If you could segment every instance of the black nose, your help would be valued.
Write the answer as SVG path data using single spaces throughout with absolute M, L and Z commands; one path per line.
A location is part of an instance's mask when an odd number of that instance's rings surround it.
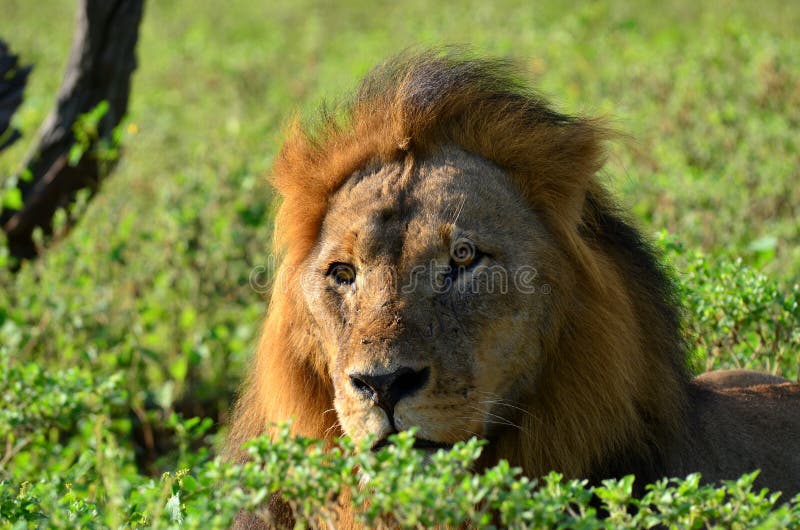
M 416 370 L 409 367 L 402 367 L 391 373 L 379 375 L 353 373 L 349 375 L 352 384 L 357 391 L 370 399 L 386 411 L 391 421 L 393 417 L 395 405 L 402 399 L 411 395 L 424 386 L 428 382 L 430 370 L 427 368 Z

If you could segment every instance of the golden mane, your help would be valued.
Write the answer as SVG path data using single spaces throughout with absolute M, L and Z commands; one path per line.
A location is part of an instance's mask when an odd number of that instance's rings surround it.
M 533 476 L 554 469 L 575 477 L 602 477 L 629 466 L 657 477 L 662 449 L 683 432 L 688 377 L 673 286 L 648 245 L 618 212 L 596 176 L 604 157 L 603 145 L 610 132 L 599 121 L 558 114 L 522 83 L 514 68 L 504 61 L 475 59 L 452 53 L 403 54 L 370 72 L 352 100 L 340 112 L 324 113 L 317 127 L 292 126 L 273 168 L 273 182 L 283 199 L 276 220 L 275 253 L 282 256 L 267 318 L 249 376 L 237 404 L 229 442 L 231 455 L 238 456 L 241 443 L 263 432 L 267 422 L 293 419 L 295 433 L 330 439 L 340 435 L 333 409 L 333 385 L 300 289 L 299 269 L 317 242 L 330 198 L 354 172 L 370 164 L 392 162 L 408 155 L 419 156 L 453 143 L 502 167 L 532 210 L 541 218 L 576 272 L 544 279 L 556 289 L 569 293 L 554 309 L 552 332 L 541 339 L 544 361 L 534 414 L 523 418 L 521 428 L 532 434 L 502 447 L 487 447 L 487 462 L 501 454 Z

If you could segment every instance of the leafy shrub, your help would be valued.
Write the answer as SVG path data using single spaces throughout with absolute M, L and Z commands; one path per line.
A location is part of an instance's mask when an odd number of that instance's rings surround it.
M 250 443 L 251 461 L 241 466 L 222 462 L 194 443 L 206 436 L 212 421 L 195 418 L 183 420 L 173 414 L 167 422 L 178 438 L 172 461 L 179 471 L 164 473 L 159 480 L 138 473 L 133 445 L 120 443 L 132 428 L 124 413 L 128 399 L 120 372 L 99 376 L 86 366 L 51 372 L 34 363 L 13 360 L 7 347 L 0 347 L 2 398 L 0 402 L 0 440 L 6 444 L 0 460 L 0 524 L 10 528 L 29 525 L 62 528 L 84 527 L 95 528 L 162 526 L 188 528 L 225 528 L 240 510 L 259 510 L 278 490 L 303 526 L 320 527 L 337 523 L 339 501 L 358 507 L 358 520 L 370 527 L 422 528 L 437 525 L 516 528 L 649 528 L 658 524 L 679 528 L 732 527 L 780 527 L 800 523 L 800 495 L 792 501 L 753 487 L 754 473 L 719 487 L 701 485 L 697 475 L 654 483 L 640 500 L 632 496 L 633 477 L 606 481 L 599 487 L 589 487 L 585 481 L 567 481 L 555 472 L 539 480 L 523 477 L 504 461 L 478 475 L 469 471 L 482 446 L 475 439 L 428 458 L 412 448 L 413 438 L 406 432 L 395 437 L 395 444 L 373 454 L 344 440 L 334 450 L 326 450 L 320 440 L 291 439 L 285 427 L 273 441 L 263 437 Z M 695 347 L 694 357 L 714 365 L 736 363 L 740 356 L 760 353 L 755 362 L 779 366 L 782 352 L 795 345 L 796 335 L 782 333 L 782 327 L 797 329 L 797 286 L 784 294 L 775 284 L 735 260 L 711 259 L 698 252 L 689 253 L 664 234 L 660 240 L 671 261 L 682 263 L 687 272 L 681 278 L 681 291 L 688 307 L 687 332 Z M 6 321 L 1 330 L 16 344 L 20 343 L 12 321 Z M 737 342 L 733 331 L 762 337 L 762 342 Z M 720 344 L 711 355 L 706 345 Z M 723 347 L 732 352 L 729 358 L 722 355 Z
M 785 287 L 744 263 L 740 258 L 715 257 L 698 250 L 689 251 L 673 237 L 661 232 L 657 242 L 665 249 L 667 258 L 680 273 L 679 282 L 680 294 L 686 309 L 686 330 L 696 371 L 737 367 L 768 372 L 796 380 L 800 370 L 800 286 L 796 283 Z
M 554 472 L 539 480 L 529 480 L 503 461 L 479 475 L 469 469 L 480 453 L 481 443 L 474 439 L 427 458 L 414 448 L 411 433 L 395 435 L 394 444 L 374 453 L 343 440 L 340 446 L 329 451 L 321 441 L 290 437 L 287 426 L 272 441 L 263 437 L 248 444 L 251 461 L 241 466 L 210 460 L 155 480 L 135 475 L 121 476 L 114 464 L 106 463 L 103 468 L 76 466 L 58 478 L 0 483 L 0 524 L 10 527 L 23 521 L 58 528 L 88 527 L 97 528 L 159 526 L 187 528 L 226 528 L 240 510 L 257 510 L 279 490 L 303 528 L 336 526 L 340 498 L 349 499 L 349 505 L 358 507 L 357 520 L 371 528 L 426 528 L 437 525 L 468 525 L 480 528 L 650 528 L 658 524 L 681 528 L 739 528 L 788 526 L 800 522 L 800 495 L 790 502 L 779 503 L 780 495 L 752 489 L 755 473 L 717 487 L 700 485 L 698 474 L 682 480 L 663 480 L 647 487 L 648 491 L 640 500 L 632 495 L 633 477 L 605 481 L 600 487 L 588 487 L 585 481 L 567 481 Z M 112 446 L 94 447 L 108 458 L 125 457 Z
M 798 527 L 797 505 L 748 489 L 749 477 L 724 489 L 699 486 L 695 478 L 654 485 L 649 502 L 629 500 L 630 479 L 612 481 L 598 489 L 548 476 L 535 485 L 500 465 L 476 477 L 465 472 L 465 460 L 480 448 L 468 444 L 452 464 L 439 462 L 434 470 L 400 447 L 364 460 L 344 442 L 339 454 L 323 458 L 312 441 L 257 441 L 252 449 L 258 464 L 230 466 L 215 460 L 215 448 L 266 304 L 249 283 L 255 266 L 271 271 L 271 194 L 261 179 L 276 151 L 282 123 L 304 102 L 302 112 L 315 112 L 319 99 L 341 93 L 390 51 L 412 45 L 471 42 L 480 53 L 516 56 L 544 94 L 565 112 L 610 115 L 636 141 L 613 146 L 607 169 L 611 186 L 649 230 L 666 229 L 678 236 L 659 238 L 677 272 L 694 369 L 752 367 L 795 379 L 798 375 L 800 226 L 797 222 L 800 103 L 800 10 L 786 2 L 742 3 L 724 12 L 714 5 L 684 0 L 643 8 L 631 2 L 579 3 L 565 9 L 563 3 L 470 0 L 458 11 L 423 0 L 390 3 L 340 1 L 334 11 L 308 0 L 262 6 L 247 0 L 149 2 L 138 49 L 139 60 L 121 163 L 91 203 L 79 205 L 81 220 L 68 237 L 55 241 L 42 260 L 11 276 L 4 242 L 0 247 L 0 527 L 226 526 L 239 508 L 255 507 L 277 487 L 291 493 L 292 506 L 301 516 L 333 517 L 331 492 L 344 490 L 373 498 L 363 517 L 375 525 L 389 524 L 389 512 L 404 525 L 472 519 L 477 525 L 600 527 L 646 526 L 656 521 L 679 527 L 727 526 Z M 36 129 L 53 106 L 73 28 L 74 0 L 53 0 L 46 9 L 28 9 L 26 2 L 5 2 L 5 38 L 36 67 L 14 125 L 28 136 L 2 153 L 0 177 L 15 174 Z M 350 470 L 356 465 L 373 473 L 367 490 L 356 492 Z M 0 184 L 0 199 L 6 207 L 20 204 L 11 178 Z M 600 519 L 589 495 L 598 495 L 609 517 Z

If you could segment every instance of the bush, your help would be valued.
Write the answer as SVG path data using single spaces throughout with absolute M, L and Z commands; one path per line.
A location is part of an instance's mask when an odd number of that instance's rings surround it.
M 686 330 L 695 371 L 735 367 L 768 372 L 796 380 L 800 372 L 800 305 L 800 284 L 796 283 L 785 287 L 743 263 L 741 259 L 709 255 L 699 250 L 690 251 L 664 232 L 658 236 L 658 242 L 666 252 L 666 258 L 681 272 L 678 283 L 682 300 L 686 308 Z
M 554 472 L 539 480 L 530 480 L 503 461 L 479 475 L 469 471 L 481 450 L 481 443 L 474 439 L 427 458 L 413 447 L 413 436 L 407 432 L 394 436 L 394 443 L 375 453 L 342 439 L 341 446 L 328 451 L 322 441 L 291 437 L 285 425 L 274 439 L 260 438 L 249 443 L 250 461 L 243 465 L 224 464 L 218 459 L 208 460 L 154 480 L 140 476 L 124 466 L 131 457 L 115 445 L 105 423 L 101 421 L 84 434 L 89 446 L 73 465 L 58 473 L 32 480 L 0 482 L 0 522 L 5 528 L 24 524 L 63 528 L 102 528 L 159 526 L 187 528 L 227 528 L 239 510 L 257 510 L 279 491 L 303 527 L 336 527 L 339 499 L 358 508 L 358 521 L 372 528 L 426 528 L 439 525 L 485 528 L 651 528 L 657 524 L 680 528 L 719 528 L 787 527 L 800 521 L 800 495 L 789 502 L 779 502 L 780 495 L 752 488 L 756 472 L 720 487 L 700 486 L 698 475 L 653 483 L 641 499 L 632 496 L 633 476 L 604 481 L 600 487 L 588 487 L 586 481 L 568 480 Z M 72 412 L 74 420 L 98 419 L 88 406 L 82 413 Z M 197 419 L 183 422 L 186 433 L 197 432 Z M 69 387 L 53 388 L 55 395 Z
M 525 478 L 504 461 L 478 475 L 469 470 L 481 451 L 481 443 L 474 439 L 427 459 L 412 447 L 412 437 L 405 432 L 395 437 L 395 444 L 373 454 L 346 441 L 327 452 L 320 441 L 290 437 L 286 426 L 273 441 L 263 437 L 250 443 L 251 462 L 241 466 L 222 462 L 209 451 L 210 418 L 184 420 L 174 413 L 163 421 L 174 437 L 173 449 L 160 464 L 174 469 L 157 479 L 141 474 L 137 465 L 137 445 L 126 441 L 135 430 L 129 409 L 131 400 L 124 383 L 124 372 L 96 371 L 92 364 L 48 372 L 37 363 L 13 359 L 8 345 L 0 348 L 0 397 L 0 442 L 5 445 L 0 462 L 0 522 L 6 527 L 30 526 L 107 528 L 148 526 L 225 528 L 239 510 L 256 510 L 279 491 L 303 525 L 322 527 L 336 522 L 339 501 L 359 507 L 359 520 L 369 527 L 423 528 L 435 525 L 518 528 L 649 528 L 657 524 L 679 528 L 732 527 L 783 527 L 800 523 L 800 496 L 792 500 L 753 487 L 754 473 L 719 487 L 700 485 L 698 475 L 651 484 L 642 499 L 632 497 L 633 476 L 604 482 L 600 487 L 589 487 L 585 481 L 567 481 L 555 472 L 539 480 Z M 800 345 L 797 285 L 785 290 L 737 260 L 709 257 L 700 252 L 689 252 L 664 233 L 658 238 L 667 258 L 685 272 L 679 276 L 680 291 L 687 307 L 685 327 L 695 365 L 743 366 L 797 373 L 796 359 L 789 354 Z M 8 317 L 0 326 L 3 343 L 19 348 L 20 332 Z
M 281 126 L 293 113 L 314 114 L 321 99 L 344 93 L 371 66 L 406 46 L 471 42 L 478 53 L 515 57 L 545 96 L 566 113 L 613 116 L 613 125 L 636 140 L 612 145 L 607 167 L 609 185 L 649 231 L 667 229 L 678 237 L 660 236 L 667 258 L 674 264 L 686 309 L 685 328 L 694 369 L 752 367 L 796 379 L 800 349 L 797 278 L 800 265 L 800 226 L 797 222 L 800 103 L 800 9 L 782 0 L 737 4 L 724 11 L 714 4 L 683 0 L 646 6 L 620 1 L 577 3 L 468 0 L 460 9 L 423 0 L 381 3 L 350 0 L 328 9 L 318 1 L 255 3 L 250 0 L 149 2 L 138 46 L 139 57 L 120 163 L 97 195 L 76 205 L 79 222 L 66 237 L 60 230 L 66 214 L 56 218 L 56 240 L 41 259 L 12 277 L 4 241 L 0 241 L 0 523 L 5 527 L 145 526 L 225 526 L 239 507 L 253 507 L 277 487 L 296 492 L 292 505 L 303 516 L 323 506 L 331 491 L 352 488 L 351 465 L 374 469 L 369 517 L 378 525 L 390 511 L 405 524 L 468 519 L 498 525 L 647 526 L 651 512 L 667 525 L 698 527 L 708 524 L 798 526 L 796 506 L 747 489 L 748 479 L 723 491 L 683 479 L 654 487 L 651 502 L 629 511 L 626 478 L 593 491 L 581 484 L 544 477 L 537 488 L 501 465 L 475 478 L 454 463 L 447 477 L 420 468 L 421 486 L 408 487 L 415 464 L 386 472 L 344 447 L 336 457 L 313 466 L 314 441 L 257 442 L 253 449 L 266 466 L 279 455 L 297 464 L 287 476 L 265 476 L 256 465 L 242 469 L 215 461 L 215 451 L 265 309 L 264 295 L 249 284 L 255 266 L 271 273 L 271 191 L 261 182 L 282 137 Z M 11 178 L 54 102 L 74 26 L 74 0 L 52 0 L 45 9 L 29 9 L 26 2 L 3 3 L 4 37 L 34 68 L 14 125 L 27 136 L 3 152 L 0 162 L 0 198 L 15 204 Z M 491 521 L 470 501 L 477 498 L 496 508 Z M 597 495 L 610 517 L 600 520 L 588 495 Z M 399 454 L 375 455 L 399 465 L 416 457 Z M 328 485 L 324 498 L 303 495 Z

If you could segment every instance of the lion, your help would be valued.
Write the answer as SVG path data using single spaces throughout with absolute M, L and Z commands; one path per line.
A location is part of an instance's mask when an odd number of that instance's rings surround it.
M 391 434 L 416 427 L 416 447 L 431 452 L 474 436 L 487 440 L 479 465 L 505 459 L 533 478 L 555 469 L 570 478 L 602 479 L 635 473 L 638 484 L 699 471 L 711 483 L 760 469 L 757 484 L 790 494 L 800 489 L 800 385 L 749 371 L 691 379 L 681 327 L 681 309 L 673 281 L 652 247 L 620 209 L 598 177 L 610 131 L 601 120 L 561 114 L 525 85 L 510 63 L 451 52 L 421 52 L 398 56 L 368 73 L 350 103 L 339 113 L 324 113 L 317 127 L 293 125 L 273 166 L 273 182 L 282 199 L 276 218 L 274 249 L 282 256 L 257 352 L 235 408 L 229 443 L 231 459 L 243 458 L 240 444 L 264 432 L 268 423 L 291 420 L 294 434 L 329 440 L 346 435 L 357 441 L 372 437 L 379 448 Z

